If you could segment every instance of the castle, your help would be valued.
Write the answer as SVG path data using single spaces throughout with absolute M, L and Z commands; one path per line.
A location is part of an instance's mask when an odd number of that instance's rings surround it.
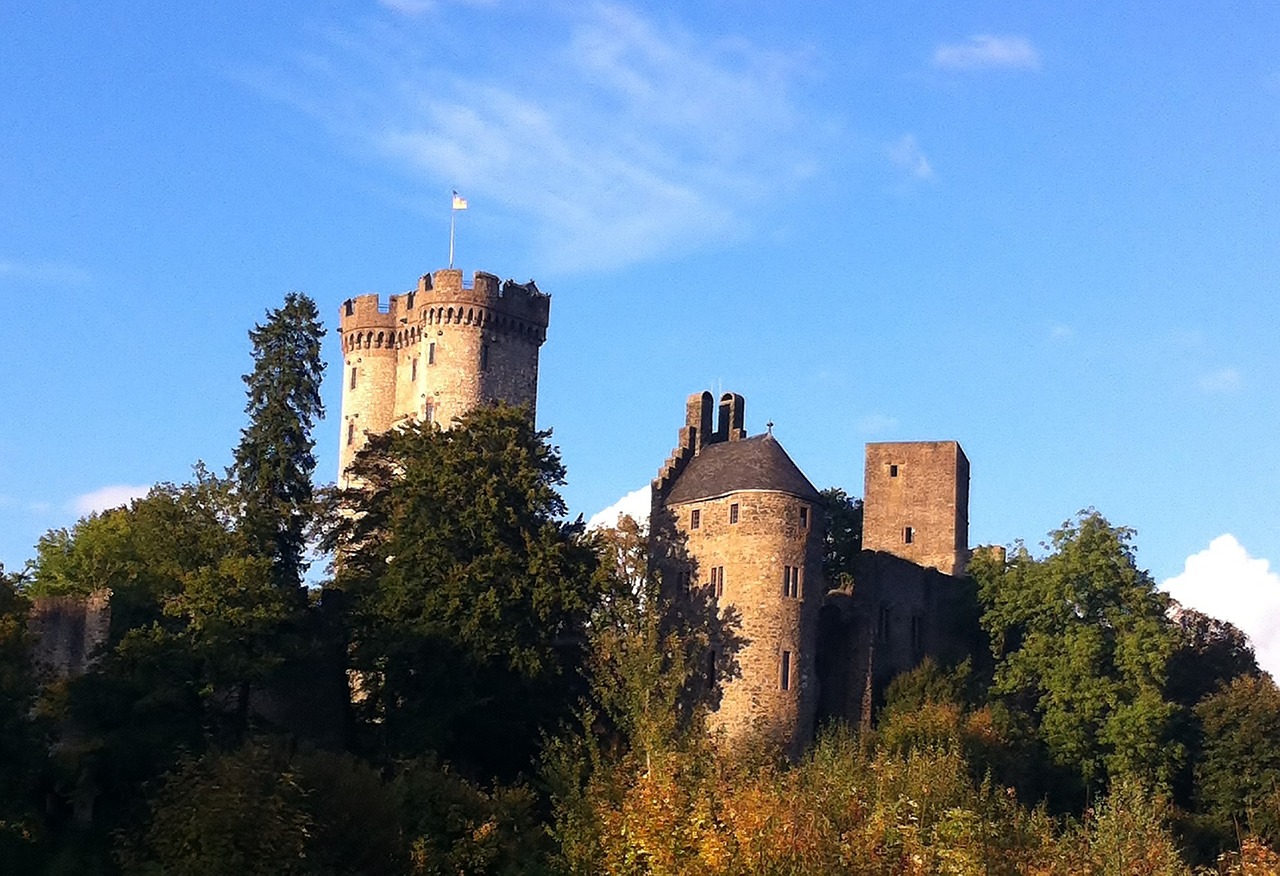
M 453 419 L 479 406 L 499 400 L 535 409 L 539 352 L 549 321 L 550 296 L 540 292 L 534 283 L 501 282 L 492 274 L 476 271 L 470 283 L 464 282 L 462 270 L 449 269 L 422 276 L 415 290 L 391 296 L 385 307 L 374 293 L 345 300 L 340 314 L 340 338 L 344 357 L 339 480 L 346 487 L 346 471 L 368 435 L 384 432 L 412 418 L 448 426 Z
M 752 437 L 746 431 L 745 399 L 731 392 L 717 400 L 705 392 L 689 396 L 676 447 L 651 486 L 650 563 L 669 599 L 707 598 L 739 617 L 742 646 L 734 655 L 708 654 L 709 661 L 733 658 L 738 672 L 725 686 L 711 723 L 730 736 L 763 732 L 795 755 L 811 740 L 816 722 L 833 717 L 864 724 L 889 679 L 929 655 L 945 655 L 955 644 L 948 622 L 967 560 L 969 462 L 955 441 L 876 443 L 866 445 L 863 539 L 852 580 L 825 581 L 823 571 L 825 523 L 823 498 L 769 431 Z M 344 358 L 340 482 L 368 434 L 383 432 L 413 417 L 442 425 L 480 405 L 499 401 L 535 408 L 539 349 L 547 334 L 550 298 L 531 283 L 521 284 L 479 271 L 465 284 L 461 271 L 449 269 L 421 277 L 417 288 L 381 304 L 377 295 L 360 295 L 341 304 L 340 333 Z

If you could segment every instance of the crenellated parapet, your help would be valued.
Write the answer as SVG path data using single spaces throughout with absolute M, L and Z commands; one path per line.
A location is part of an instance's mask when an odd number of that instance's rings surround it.
M 340 338 L 344 357 L 343 444 L 340 453 L 340 477 L 370 434 L 385 431 L 412 419 L 431 421 L 447 428 L 453 420 L 482 405 L 500 401 L 535 409 L 539 348 L 546 338 L 551 297 L 539 290 L 534 282 L 521 283 L 478 270 L 466 281 L 462 271 L 450 268 L 422 275 L 414 289 L 382 300 L 377 294 L 359 295 L 343 302 L 340 312 Z

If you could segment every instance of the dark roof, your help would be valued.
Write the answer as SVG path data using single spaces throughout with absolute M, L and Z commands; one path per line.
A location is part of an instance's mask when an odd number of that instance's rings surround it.
M 725 441 L 704 446 L 699 454 L 692 458 L 676 480 L 665 501 L 670 504 L 679 504 L 745 490 L 764 490 L 788 493 L 804 499 L 817 501 L 821 496 L 770 433 L 735 441 Z

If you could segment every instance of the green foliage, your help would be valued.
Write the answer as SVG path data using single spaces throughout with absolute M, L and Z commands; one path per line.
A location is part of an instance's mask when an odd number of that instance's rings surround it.
M 352 604 L 352 654 L 361 678 L 362 710 L 378 746 L 391 754 L 411 756 L 429 749 L 482 771 L 510 774 L 528 764 L 541 730 L 562 721 L 585 688 L 580 673 L 586 646 L 585 625 L 608 587 L 581 522 L 564 523 L 565 505 L 556 490 L 565 473 L 558 454 L 534 428 L 525 410 L 502 406 L 474 411 L 446 432 L 420 422 L 371 439 L 350 470 L 358 489 L 339 492 L 328 545 L 339 553 L 337 584 L 348 591 Z
M 832 587 L 845 586 L 852 581 L 857 560 L 862 548 L 863 499 L 851 497 L 841 488 L 829 488 L 821 491 L 823 509 L 826 521 L 826 530 L 824 538 L 823 570 L 824 578 Z
M 1085 787 L 1097 787 L 1110 777 L 1133 775 L 1161 787 L 1167 785 L 1181 757 L 1181 746 L 1170 739 L 1170 726 L 1177 707 L 1163 698 L 1167 662 L 1178 642 L 1165 613 L 1168 599 L 1156 590 L 1150 576 L 1135 565 L 1131 530 L 1112 526 L 1096 512 L 1088 511 L 1051 534 L 1051 553 L 1037 560 L 1019 545 L 1003 568 L 993 556 L 980 557 L 970 566 L 986 608 L 983 618 L 997 661 L 994 691 L 1014 708 L 1036 718 L 1038 734 L 1056 763 L 1075 771 Z
M 1227 836 L 1232 836 L 1241 828 L 1261 837 L 1274 847 L 1280 847 L 1280 691 L 1270 677 L 1244 675 L 1200 702 L 1194 712 L 1204 728 L 1204 751 L 1196 770 L 1196 796 L 1201 812 Z
M 314 512 L 312 475 L 316 466 L 311 433 L 315 420 L 324 414 L 320 390 L 325 365 L 320 351 L 324 332 L 315 303 L 306 294 L 290 292 L 281 308 L 268 311 L 266 320 L 248 333 L 253 346 L 254 369 L 243 378 L 247 386 L 249 424 L 243 431 L 235 455 L 234 472 L 243 505 L 243 526 L 256 553 L 271 559 L 271 580 L 279 589 L 297 589 L 305 571 L 305 532 Z
M 18 867 L 33 859 L 43 832 L 38 803 L 37 782 L 44 755 L 38 728 L 32 717 L 36 689 L 27 658 L 29 643 L 27 628 L 28 603 L 21 591 L 22 575 L 9 575 L 0 565 L 0 859 Z
M 1178 637 L 1177 647 L 1169 657 L 1167 691 L 1170 699 L 1187 708 L 1192 707 L 1227 683 L 1241 676 L 1257 676 L 1261 674 L 1253 649 L 1244 633 L 1233 625 L 1188 608 L 1178 607 L 1172 618 Z

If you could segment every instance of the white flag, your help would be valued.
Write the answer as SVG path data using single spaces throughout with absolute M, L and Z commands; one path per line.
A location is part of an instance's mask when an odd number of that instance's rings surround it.
M 456 190 L 452 194 L 452 210 L 465 210 L 468 208 L 468 204 L 467 200 L 459 196 Z

